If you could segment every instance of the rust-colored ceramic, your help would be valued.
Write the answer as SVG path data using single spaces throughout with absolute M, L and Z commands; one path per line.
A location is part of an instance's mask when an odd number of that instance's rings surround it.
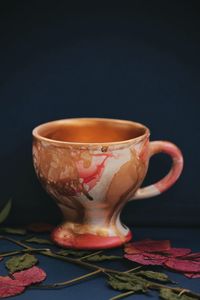
M 52 240 L 63 247 L 82 249 L 99 249 L 116 247 L 130 240 L 132 236 L 130 230 L 120 222 L 120 212 L 127 201 L 155 196 L 166 190 L 178 179 L 183 167 L 183 158 L 179 149 L 172 143 L 163 141 L 149 142 L 149 129 L 143 125 L 135 122 L 122 120 L 94 118 L 77 118 L 54 121 L 40 125 L 33 130 L 33 158 L 35 170 L 40 181 L 45 189 L 56 201 L 64 216 L 64 222 L 52 232 Z M 171 156 L 173 162 L 170 172 L 160 181 L 147 187 L 140 188 L 147 172 L 150 156 L 160 152 L 165 152 Z

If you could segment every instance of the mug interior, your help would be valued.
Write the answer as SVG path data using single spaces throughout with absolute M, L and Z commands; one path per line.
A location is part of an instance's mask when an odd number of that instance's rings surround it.
M 127 140 L 134 139 L 144 135 L 147 133 L 148 129 L 144 126 L 142 124 L 124 120 L 92 118 L 81 118 L 77 119 L 72 119 L 60 120 L 47 123 L 41 125 L 37 127 L 33 130 L 33 135 L 45 139 L 63 142 L 76 143 L 106 143 L 121 142 Z

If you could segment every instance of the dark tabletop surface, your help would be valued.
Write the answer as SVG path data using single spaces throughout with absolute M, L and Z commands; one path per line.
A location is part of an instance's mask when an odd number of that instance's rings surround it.
M 24 294 L 17 296 L 12 299 L 27 299 L 31 300 L 40 299 L 68 299 L 72 300 L 85 299 L 107 300 L 120 293 L 109 288 L 106 284 L 104 277 L 100 275 L 96 276 L 77 284 L 65 288 L 53 290 L 40 290 L 36 289 L 32 290 L 26 290 Z M 135 228 L 133 232 L 135 240 L 146 238 L 157 239 L 170 239 L 174 247 L 189 247 L 194 251 L 200 251 L 200 228 L 153 228 L 149 227 L 147 228 Z M 47 278 L 44 283 L 54 283 L 68 280 L 81 275 L 85 274 L 90 271 L 74 265 L 39 255 L 38 254 L 39 262 L 39 266 L 45 270 L 47 274 Z M 172 280 L 179 283 L 179 286 L 190 289 L 196 292 L 200 292 L 200 279 L 188 279 L 182 275 L 164 270 L 169 274 Z M 133 268 L 133 262 L 106 262 L 106 266 L 109 268 L 116 268 L 120 270 L 127 270 Z M 155 292 L 151 292 L 148 296 L 144 295 L 131 295 L 125 299 L 136 299 L 140 300 L 151 299 L 159 299 Z M 1 240 L 0 243 L 0 252 L 18 248 L 14 245 L 9 242 Z M 0 265 L 0 274 L 3 275 L 7 273 L 2 262 Z M 109 253 L 118 254 L 122 253 L 121 249 L 108 250 Z M 19 240 L 19 236 L 13 236 Z

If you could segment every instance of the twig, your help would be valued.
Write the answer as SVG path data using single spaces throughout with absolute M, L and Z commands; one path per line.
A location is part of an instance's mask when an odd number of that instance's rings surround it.
M 124 273 L 129 273 L 133 271 L 135 271 L 142 268 L 144 266 L 140 266 L 136 267 L 132 269 L 122 272 Z
M 183 289 L 178 295 L 178 297 L 181 297 L 184 293 L 188 292 L 188 289 Z
M 38 252 L 44 251 L 48 251 L 51 249 L 45 248 L 40 248 L 36 249 L 37 248 L 33 249 L 25 249 L 13 251 L 2 253 L 0 253 L 0 257 L 4 257 L 11 256 L 23 253 Z
M 42 289 L 59 288 L 65 287 L 74 283 L 95 275 L 99 273 L 102 273 L 102 270 L 99 269 L 81 276 L 75 278 L 67 281 L 51 284 L 43 285 L 41 285 L 30 287 L 32 289 L 33 287 L 33 289 L 37 288 Z
M 102 250 L 98 251 L 97 251 L 93 253 L 86 255 L 78 259 L 79 260 L 83 260 L 89 257 L 91 257 L 95 255 L 97 255 L 103 252 Z
M 72 258 L 59 255 L 55 253 L 52 250 L 48 249 L 44 250 L 46 251 L 40 251 L 39 253 L 46 256 L 58 259 L 84 267 L 88 269 L 92 269 L 97 271 L 95 272 L 91 272 L 94 274 L 103 273 L 107 274 L 108 273 L 118 274 L 122 275 L 124 273 L 119 271 L 107 268 L 102 268 L 97 265 L 82 261 L 82 260 Z M 160 290 L 161 288 L 165 288 L 170 289 L 175 292 L 179 294 L 184 291 L 184 293 L 197 298 L 198 299 L 200 299 L 200 294 L 192 292 L 192 291 L 177 287 L 173 287 L 164 285 L 163 284 L 155 283 L 149 280 L 146 280 L 149 284 L 148 288 L 151 289 Z M 0 240 L 1 239 L 7 240 L 13 243 L 26 249 L 33 250 L 37 251 L 37 249 L 29 246 L 19 241 L 4 236 L 0 236 Z M 131 294 L 134 291 L 129 291 L 116 296 L 114 297 L 116 298 L 111 298 L 112 300 L 115 299 L 119 299 L 126 296 Z M 136 269 L 137 268 L 135 268 L 124 272 L 131 272 Z M 73 280 L 74 283 L 76 280 L 76 278 L 75 278 L 71 280 Z M 81 276 L 83 280 L 83 276 L 85 276 L 88 274 Z M 135 276 L 137 276 L 137 273 L 135 273 Z M 87 277 L 91 276 L 93 275 L 87 275 L 89 276 Z M 65 286 L 63 282 L 63 286 Z
M 108 300 L 114 300 L 123 298 L 130 295 L 134 293 L 133 291 L 127 291 L 129 292 L 125 292 L 111 298 Z
M 118 274 L 121 273 L 121 272 L 106 268 L 99 267 L 98 265 L 92 264 L 88 262 L 82 261 L 78 259 L 68 257 L 60 255 L 54 252 L 52 251 L 54 250 L 47 249 L 49 250 L 41 251 L 40 254 L 53 258 L 54 258 L 71 263 L 78 265 L 79 265 L 88 269 L 98 270 L 100 269 L 103 271 L 101 272 L 106 271 L 106 272 Z M 29 246 L 20 241 L 15 240 L 11 238 L 3 236 L 0 236 L 0 240 L 1 239 L 7 240 L 24 248 L 29 249 L 36 249 L 36 248 Z
M 32 247 L 25 244 L 19 241 L 9 237 L 4 236 L 0 236 L 0 239 L 6 240 L 11 242 L 26 249 L 34 249 L 36 248 L 32 248 Z

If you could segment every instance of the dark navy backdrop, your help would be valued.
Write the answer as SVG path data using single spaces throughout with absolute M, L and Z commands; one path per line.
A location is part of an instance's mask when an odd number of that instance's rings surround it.
M 128 204 L 123 213 L 123 219 L 128 223 L 134 225 L 200 225 L 199 176 L 200 159 L 199 154 L 199 143 L 200 133 L 199 118 L 200 108 L 199 65 L 200 42 L 199 38 L 200 26 L 199 12 L 194 1 L 168 1 L 166 7 L 161 0 L 155 4 L 151 1 L 133 1 L 133 7 L 84 8 L 77 5 L 77 8 L 67 7 L 64 1 L 38 5 L 36 1 L 8 1 L 0 10 L 1 51 L 0 60 L 1 71 L 0 100 L 0 117 L 1 139 L 0 155 L 1 167 L 0 177 L 1 187 L 1 206 L 8 197 L 13 197 L 13 209 L 8 220 L 9 224 L 18 224 L 41 220 L 56 222 L 61 218 L 57 207 L 41 188 L 33 171 L 31 152 L 31 131 L 37 124 L 56 119 L 83 116 L 120 118 L 139 121 L 150 127 L 152 133 L 151 140 L 161 139 L 170 140 L 175 143 L 182 149 L 185 159 L 184 173 L 177 184 L 169 191 L 159 197 Z M 170 166 L 170 160 L 162 154 L 152 160 L 147 181 L 149 183 L 163 176 Z

